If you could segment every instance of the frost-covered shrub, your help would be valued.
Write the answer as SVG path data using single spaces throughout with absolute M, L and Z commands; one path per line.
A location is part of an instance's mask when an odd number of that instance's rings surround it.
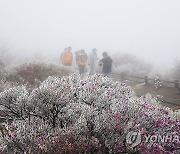
M 58 119 L 58 116 L 60 116 L 61 111 L 64 106 L 68 103 L 72 103 L 73 101 L 73 90 L 74 90 L 65 78 L 59 79 L 61 78 L 53 77 L 49 77 L 48 79 L 41 83 L 41 84 L 38 89 L 33 90 L 29 97 L 29 103 L 32 109 L 34 109 L 31 111 L 38 116 L 42 118 L 52 124 L 52 125 L 54 128 L 57 122 L 56 121 L 61 119 Z
M 0 105 L 1 113 L 0 113 L 2 117 L 4 117 L 12 119 L 16 118 L 20 119 L 24 119 L 26 115 L 25 111 L 26 111 L 28 95 L 29 95 L 27 91 L 25 86 L 20 86 L 16 87 L 10 88 L 8 90 L 4 90 L 6 91 L 0 93 Z
M 29 97 L 29 101 L 32 106 L 33 112 L 37 115 L 50 122 L 54 128 L 59 119 L 62 126 L 63 117 L 65 110 L 62 108 L 70 104 L 71 107 L 73 103 L 80 103 L 80 105 L 86 105 L 92 106 L 100 110 L 109 108 L 110 104 L 112 104 L 114 100 L 111 98 L 112 96 L 116 97 L 120 97 L 126 96 L 131 98 L 132 92 L 127 86 L 120 85 L 117 83 L 115 83 L 110 80 L 99 75 L 86 77 L 88 79 L 81 79 L 81 76 L 75 74 L 67 77 L 60 78 L 56 77 L 50 77 L 42 83 L 37 89 L 33 90 Z
M 12 68 L 11 67 L 12 71 L 10 69 L 6 78 L 7 80 L 7 81 L 23 83 L 29 83 L 30 85 L 34 85 L 38 84 L 43 81 L 49 76 L 58 76 L 60 77 L 71 74 L 71 71 L 53 64 L 49 64 L 44 62 L 30 62 L 28 63 L 21 64 Z
M 0 83 L 0 92 L 2 92 L 6 90 L 7 89 L 11 88 L 15 86 L 17 86 L 17 85 L 11 82 L 8 82 L 4 80 L 1 80 Z
M 59 78 L 55 77 L 50 77 L 40 84 L 39 88 L 33 90 L 28 97 L 28 106 L 31 117 L 23 120 L 15 120 L 11 125 L 7 125 L 8 132 L 5 138 L 1 137 L 0 148 L 2 152 L 11 153 L 13 148 L 18 153 L 52 153 L 56 154 L 63 153 L 133 153 L 175 153 L 180 146 L 180 143 L 166 143 L 162 142 L 154 143 L 145 141 L 144 135 L 164 135 L 168 134 L 175 135 L 179 135 L 180 129 L 180 121 L 177 119 L 179 114 L 174 112 L 168 108 L 162 107 L 157 100 L 150 95 L 140 97 L 136 97 L 133 91 L 126 84 L 118 82 L 114 82 L 109 78 L 97 75 L 83 77 L 75 74 L 68 77 Z M 133 146 L 126 141 L 127 134 L 131 132 L 131 131 L 138 132 L 142 134 L 142 142 L 135 146 Z
M 87 138 L 86 135 L 75 135 L 72 130 L 71 128 L 71 130 L 67 128 L 63 129 L 61 129 L 57 127 L 53 129 L 50 128 L 48 124 L 38 118 L 32 118 L 30 124 L 28 119 L 21 121 L 17 120 L 12 123 L 13 124 L 7 125 L 6 126 L 7 131 L 8 129 L 8 133 L 5 138 L 0 137 L 0 152 L 3 152 L 4 154 L 19 153 L 28 153 L 30 154 L 35 153 L 40 154 L 49 153 L 53 154 L 74 153 L 84 153 L 88 151 L 89 145 L 90 143 L 95 153 L 99 148 L 100 150 L 100 145 L 98 141 L 94 136 L 90 139 Z

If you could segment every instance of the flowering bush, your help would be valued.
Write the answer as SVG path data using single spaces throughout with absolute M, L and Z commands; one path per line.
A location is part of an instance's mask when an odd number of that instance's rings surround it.
M 0 137 L 0 150 L 5 153 L 11 153 L 15 151 L 17 153 L 55 153 L 59 154 L 64 153 L 143 153 L 178 153 L 178 148 L 180 148 L 180 143 L 161 143 L 146 142 L 143 140 L 145 135 L 163 135 L 168 134 L 175 135 L 179 135 L 180 129 L 180 122 L 177 118 L 180 112 L 174 112 L 168 108 L 162 107 L 157 100 L 148 94 L 139 98 L 135 94 L 125 83 L 115 82 L 108 78 L 100 75 L 96 75 L 83 77 L 76 74 L 74 74 L 67 77 L 57 78 L 59 77 L 50 77 L 39 85 L 40 86 L 32 91 L 24 100 L 25 100 L 29 115 L 22 119 L 15 119 L 12 123 L 5 126 L 6 134 Z M 142 134 L 142 142 L 135 146 L 133 146 L 126 141 L 126 137 L 131 131 L 138 132 Z M 18 97 L 23 96 L 25 92 L 19 89 Z M 5 91 L 6 92 L 1 93 L 0 98 L 5 95 L 11 95 Z M 12 96 L 17 98 L 17 94 Z
M 25 86 L 19 86 L 17 87 L 11 88 L 0 93 L 0 108 L 2 112 L 2 114 L 0 111 L 0 116 L 4 116 L 9 119 L 17 118 L 20 119 L 24 119 L 26 116 L 26 112 L 25 114 L 27 104 L 27 100 L 29 93 L 27 91 Z
M 23 83 L 28 83 L 31 85 L 36 85 L 44 80 L 49 76 L 51 75 L 55 76 L 59 76 L 61 77 L 67 75 L 68 75 L 72 72 L 68 70 L 53 64 L 49 64 L 44 62 L 31 62 L 29 63 L 25 63 L 18 66 L 14 66 L 14 67 L 10 69 L 13 70 L 8 72 L 11 72 L 7 75 L 6 79 L 7 81 Z

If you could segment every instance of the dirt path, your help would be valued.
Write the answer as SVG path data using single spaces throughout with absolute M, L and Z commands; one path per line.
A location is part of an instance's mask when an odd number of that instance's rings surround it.
M 162 99 L 162 103 L 160 103 L 164 106 L 166 106 L 172 108 L 178 108 L 178 106 L 180 110 L 180 95 L 178 91 L 174 88 L 168 87 L 162 87 L 159 92 L 159 95 L 163 96 Z M 126 80 L 124 81 L 116 79 L 112 79 L 115 80 L 117 80 L 123 82 L 124 82 L 133 89 L 138 96 L 141 96 L 146 94 L 149 93 L 153 96 L 156 96 L 156 89 L 154 85 L 146 85 L 143 83 L 138 83 L 131 81 Z

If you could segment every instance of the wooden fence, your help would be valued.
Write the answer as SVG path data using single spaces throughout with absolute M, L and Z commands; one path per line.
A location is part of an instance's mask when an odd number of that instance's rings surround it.
M 143 76 L 143 77 L 131 75 L 127 75 L 123 73 L 120 74 L 116 73 L 112 73 L 112 77 L 116 79 L 119 79 L 123 81 L 123 80 L 127 80 L 139 83 L 143 83 L 146 84 L 144 85 L 155 84 L 155 79 L 150 78 L 147 76 Z M 162 80 L 160 79 L 162 86 L 167 87 L 173 87 L 179 91 L 180 94 L 180 82 L 178 80 L 170 81 Z

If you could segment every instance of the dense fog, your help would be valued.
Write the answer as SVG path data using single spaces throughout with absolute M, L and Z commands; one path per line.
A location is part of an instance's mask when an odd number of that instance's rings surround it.
M 111 55 L 120 53 L 133 55 L 156 66 L 166 69 L 172 67 L 174 63 L 174 60 L 180 58 L 180 22 L 179 18 L 180 10 L 180 0 L 153 0 L 149 1 L 139 0 L 110 0 L 78 0 L 74 1 L 70 0 L 25 0 L 0 0 L 0 43 L 6 45 L 10 54 L 13 59 L 18 58 L 22 60 L 32 57 L 55 59 L 58 61 L 61 51 L 63 51 L 66 46 L 71 46 L 73 51 L 74 52 L 80 49 L 85 49 L 85 51 L 90 52 L 96 46 L 100 58 L 103 51 L 107 51 Z
M 0 154 L 94 154 L 149 154 L 180 154 L 180 16 L 180 0 L 0 0 Z

